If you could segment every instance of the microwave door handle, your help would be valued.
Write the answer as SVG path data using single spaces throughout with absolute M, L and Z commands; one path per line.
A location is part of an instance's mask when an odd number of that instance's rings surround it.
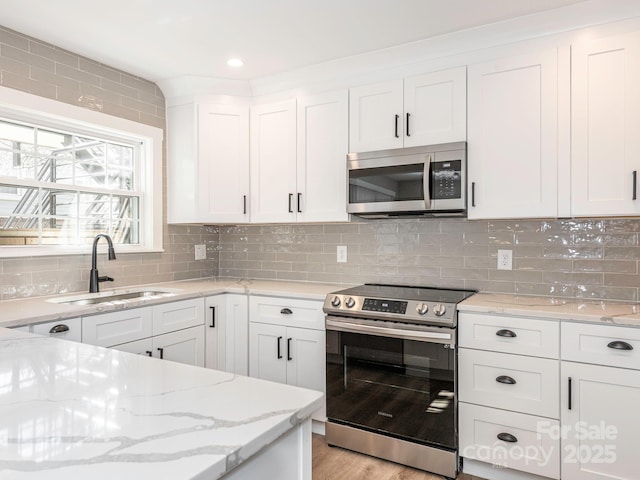
M 430 184 L 431 179 L 430 176 L 430 169 L 432 154 L 428 154 L 425 156 L 424 175 L 423 185 L 424 193 L 425 209 L 429 210 L 431 207 Z

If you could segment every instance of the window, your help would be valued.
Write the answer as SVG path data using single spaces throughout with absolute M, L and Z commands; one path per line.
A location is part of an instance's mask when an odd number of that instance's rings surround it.
M 1 102 L 3 94 L 13 97 L 34 97 L 21 92 L 9 93 L 2 89 L 0 93 L 0 256 L 76 253 L 87 251 L 97 233 L 108 233 L 121 251 L 149 251 L 161 249 L 161 167 L 160 148 L 162 133 L 159 129 L 37 97 L 38 103 L 53 109 L 63 109 L 67 115 L 63 118 L 46 111 L 35 112 Z M 91 117 L 92 123 L 86 122 L 86 117 Z

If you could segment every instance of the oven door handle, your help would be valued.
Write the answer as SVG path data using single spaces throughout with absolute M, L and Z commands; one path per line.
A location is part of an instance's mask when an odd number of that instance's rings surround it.
M 384 327 L 332 320 L 327 317 L 326 322 L 327 330 L 339 331 L 347 333 L 362 333 L 395 338 L 453 345 L 455 344 L 455 340 L 454 336 L 451 332 L 447 333 L 438 331 L 408 330 Z

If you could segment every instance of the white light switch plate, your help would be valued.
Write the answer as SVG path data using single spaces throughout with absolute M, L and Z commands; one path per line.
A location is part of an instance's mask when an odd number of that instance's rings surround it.
M 206 245 L 202 244 L 203 245 L 195 245 L 195 260 L 201 260 L 206 259 Z
M 337 246 L 337 262 L 340 263 L 346 263 L 347 261 L 347 246 Z

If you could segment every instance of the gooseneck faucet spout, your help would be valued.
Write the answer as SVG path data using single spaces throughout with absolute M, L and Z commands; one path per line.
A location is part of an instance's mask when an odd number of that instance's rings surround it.
M 105 281 L 113 281 L 113 277 L 106 276 L 100 277 L 97 268 L 97 245 L 100 238 L 105 238 L 108 244 L 108 260 L 115 260 L 116 258 L 115 252 L 111 238 L 105 234 L 99 234 L 94 237 L 92 252 L 92 262 L 90 274 L 90 278 L 89 293 L 95 293 L 99 292 L 99 283 Z

